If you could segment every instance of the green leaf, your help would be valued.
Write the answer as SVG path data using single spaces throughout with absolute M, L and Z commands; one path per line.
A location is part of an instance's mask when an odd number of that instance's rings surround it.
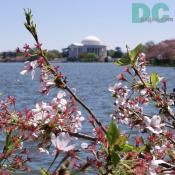
M 38 55 L 36 54 L 34 54 L 30 56 L 27 60 L 29 61 L 33 61 L 38 59 Z
M 117 144 L 116 144 L 112 147 L 112 151 L 118 151 L 118 152 L 122 151 L 123 148 Z
M 134 65 L 135 65 L 135 64 L 137 60 L 138 56 L 142 49 L 142 45 L 140 44 L 136 46 L 133 50 L 129 52 L 129 56 L 131 60 L 131 64 Z
M 156 87 L 160 80 L 158 74 L 154 72 L 153 72 L 150 77 L 150 82 L 153 88 L 157 88 Z
M 146 146 L 141 146 L 135 149 L 137 150 L 135 151 L 140 152 L 144 152 L 146 148 Z
M 134 151 L 134 146 L 127 144 L 126 143 L 123 147 L 123 151 L 126 152 Z
M 52 175 L 45 170 L 46 169 L 41 168 L 40 172 L 41 170 L 41 175 Z
M 116 64 L 118 66 L 122 66 L 129 65 L 131 61 L 129 57 L 126 57 L 118 59 L 116 62 L 113 63 Z
M 147 82 L 145 83 L 146 87 L 147 87 L 151 88 L 152 86 L 153 85 L 149 82 Z
M 118 154 L 114 151 L 112 151 L 111 154 L 111 158 L 113 166 L 115 166 L 120 162 L 120 158 Z
M 7 131 L 6 132 L 6 139 L 4 149 L 4 151 L 8 153 L 12 151 L 13 150 L 15 146 L 14 147 L 14 142 L 12 140 L 11 132 Z
M 120 132 L 119 127 L 118 129 L 114 121 L 112 120 L 110 124 L 109 123 L 109 127 L 107 133 L 107 139 L 110 145 L 110 146 L 114 146 L 116 143 L 116 142 L 120 135 Z
M 142 84 L 144 83 L 138 82 L 137 82 L 132 85 L 133 89 L 138 90 L 144 89 L 146 87 Z M 145 82 L 145 84 L 146 84 L 146 83 Z
M 116 142 L 116 144 L 120 146 L 121 147 L 125 144 L 128 139 L 128 136 L 124 135 L 120 135 Z
M 9 150 L 9 146 L 12 144 L 11 139 L 11 132 L 8 132 L 7 130 L 6 135 L 6 140 L 5 147 L 4 147 L 7 152 Z

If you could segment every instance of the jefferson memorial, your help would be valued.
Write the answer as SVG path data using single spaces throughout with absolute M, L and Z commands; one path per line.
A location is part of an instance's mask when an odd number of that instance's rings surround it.
M 98 59 L 99 58 L 103 58 L 107 57 L 107 50 L 105 45 L 103 45 L 101 41 L 98 37 L 94 36 L 88 36 L 84 38 L 81 42 L 82 43 L 74 43 L 68 46 L 68 57 L 71 58 L 78 58 L 79 56 L 79 54 L 84 53 L 95 53 Z

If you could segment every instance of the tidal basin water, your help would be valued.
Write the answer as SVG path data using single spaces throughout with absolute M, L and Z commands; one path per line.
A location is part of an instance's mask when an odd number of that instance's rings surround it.
M 121 67 L 117 67 L 111 63 L 60 63 L 55 65 L 60 65 L 61 70 L 68 78 L 68 82 L 70 87 L 76 88 L 77 95 L 90 107 L 102 122 L 106 124 L 110 119 L 109 115 L 113 112 L 114 106 L 114 100 L 111 96 L 110 92 L 108 92 L 108 87 L 112 85 L 116 82 L 116 75 L 124 69 Z M 33 82 L 30 75 L 24 76 L 20 75 L 20 71 L 23 67 L 23 63 L 0 63 L 0 92 L 3 94 L 2 99 L 9 95 L 13 95 L 17 100 L 16 108 L 20 109 L 29 108 L 34 108 L 36 103 L 42 101 L 47 101 L 52 98 L 56 95 L 58 90 L 52 90 L 48 96 L 42 96 L 39 91 L 40 86 L 36 78 Z M 38 153 L 33 144 L 27 142 L 27 146 L 32 151 L 30 155 L 32 159 L 30 166 L 33 171 L 27 174 L 40 174 L 38 168 L 41 167 L 48 168 L 49 163 L 53 160 L 53 155 L 47 155 L 42 153 Z M 169 90 L 175 89 L 175 69 L 171 67 L 149 67 L 147 72 L 156 72 L 167 79 L 169 83 Z M 92 129 L 85 123 L 83 131 L 91 133 Z M 89 116 L 84 113 L 85 118 Z M 0 137 L 0 141 L 3 142 L 2 137 Z M 155 111 L 152 110 L 151 112 L 153 115 Z M 2 143 L 0 148 L 2 149 Z

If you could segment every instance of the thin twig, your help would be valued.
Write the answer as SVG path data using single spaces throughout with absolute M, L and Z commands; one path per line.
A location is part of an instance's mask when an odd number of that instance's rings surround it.
M 161 135 L 168 139 L 170 141 L 175 145 L 175 141 L 171 139 L 171 138 L 167 136 L 162 133 Z
M 53 67 L 49 62 L 47 58 L 44 54 L 43 50 L 40 47 L 39 51 L 40 49 L 40 56 L 44 58 L 45 62 L 48 67 L 50 72 L 54 75 L 56 79 L 55 80 L 56 85 L 58 88 L 62 88 L 68 91 L 75 99 L 90 115 L 95 121 L 99 127 L 101 127 L 103 131 L 106 134 L 107 133 L 101 122 L 99 121 L 90 109 L 90 108 L 85 105 L 72 91 L 64 82 L 60 80 L 58 73 L 55 71 Z M 34 38 L 36 43 L 38 44 L 40 43 L 37 35 L 36 29 L 35 28 L 35 33 L 33 33 L 33 30 L 31 30 L 29 25 L 25 26 L 30 33 L 31 33 Z
M 103 126 L 101 122 L 97 119 L 93 113 L 89 108 L 90 107 L 88 107 L 74 94 L 68 86 L 65 87 L 65 88 L 75 99 L 80 105 L 84 107 L 85 110 L 86 108 L 86 110 L 95 121 L 98 125 L 99 126 L 100 126 L 105 134 L 107 133 L 105 128 Z
M 50 169 L 56 160 L 59 154 L 58 152 L 57 152 L 52 162 L 47 170 L 48 173 Z
M 56 78 L 55 81 L 57 87 L 60 88 L 60 87 L 68 91 L 75 99 L 80 105 L 84 107 L 86 111 L 90 114 L 97 124 L 101 127 L 105 134 L 106 133 L 107 133 L 105 129 L 101 123 L 96 117 L 90 109 L 90 108 L 85 105 L 72 91 L 66 84 L 66 83 L 62 81 L 59 77 L 58 73 L 54 70 L 53 66 L 50 64 L 41 47 L 39 49 L 40 53 L 39 55 L 44 58 L 45 63 L 48 67 L 49 70 L 55 77 Z M 32 15 L 30 10 L 27 12 L 25 9 L 26 21 L 25 26 L 27 30 L 31 33 L 36 43 L 36 44 L 40 44 L 36 29 L 36 25 L 34 25 L 34 22 L 32 20 Z
M 85 139 L 91 141 L 96 141 L 97 139 L 97 138 L 90 136 L 86 134 L 80 133 L 68 132 L 69 135 L 75 137 Z M 62 132 L 66 132 L 68 131 L 64 131 Z

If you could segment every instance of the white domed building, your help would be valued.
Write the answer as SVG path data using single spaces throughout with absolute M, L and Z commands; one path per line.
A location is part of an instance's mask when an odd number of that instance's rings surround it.
M 80 54 L 85 53 L 95 53 L 98 59 L 99 58 L 106 58 L 107 56 L 107 50 L 105 45 L 103 45 L 101 41 L 98 37 L 94 36 L 88 36 L 84 38 L 81 42 L 82 43 L 75 43 L 71 44 L 68 48 L 68 54 L 69 52 L 68 57 L 71 58 L 78 58 Z

